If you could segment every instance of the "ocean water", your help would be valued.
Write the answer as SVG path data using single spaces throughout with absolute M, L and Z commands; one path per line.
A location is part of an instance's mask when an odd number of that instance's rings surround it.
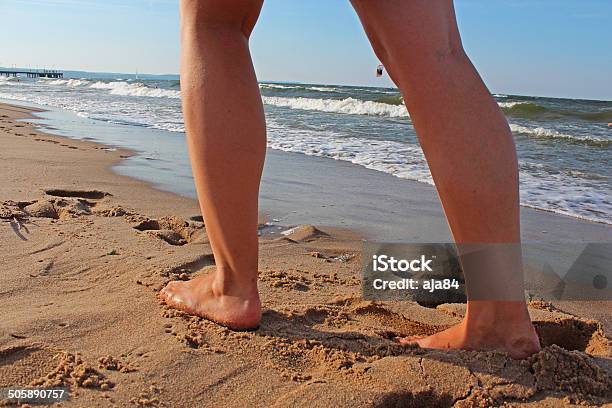
M 280 83 L 261 83 L 260 88 L 265 108 L 268 127 L 268 146 L 274 149 L 346 161 L 398 177 L 432 184 L 431 177 L 401 96 L 396 89 Z M 514 135 L 519 158 L 522 205 L 612 225 L 612 128 L 607 126 L 612 120 L 612 102 L 503 95 L 493 95 L 507 117 Z M 169 146 L 184 130 L 180 102 L 180 82 L 175 79 L 98 78 L 90 75 L 83 78 L 52 79 L 0 78 L 0 98 L 22 101 L 68 110 L 90 120 L 155 129 L 159 132 L 167 132 Z M 124 143 L 117 143 L 136 149 L 147 140 L 130 140 L 130 131 L 121 134 Z M 178 160 L 179 155 L 174 154 L 165 161 Z M 186 186 L 177 186 L 179 192 L 186 190 Z M 183 174 L 184 183 L 192 182 Z

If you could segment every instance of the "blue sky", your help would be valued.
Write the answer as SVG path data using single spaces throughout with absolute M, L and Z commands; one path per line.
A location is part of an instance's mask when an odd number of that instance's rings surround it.
M 456 0 L 456 8 L 465 47 L 493 92 L 612 100 L 612 0 Z M 0 33 L 3 40 L 0 50 L 0 66 L 52 67 L 75 70 L 154 73 L 176 73 L 178 69 L 178 22 L 177 1 L 165 0 L 96 1 L 92 0 L 0 0 Z M 260 80 L 385 86 L 390 85 L 387 78 L 378 80 L 373 74 L 377 61 L 347 0 L 267 0 L 252 39 L 252 51 Z

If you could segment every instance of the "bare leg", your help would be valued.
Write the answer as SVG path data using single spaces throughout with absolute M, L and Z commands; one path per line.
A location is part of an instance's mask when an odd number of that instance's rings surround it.
M 216 272 L 185 282 L 172 282 L 159 294 L 169 305 L 206 318 L 234 329 L 247 329 L 257 327 L 261 317 L 261 306 L 257 288 L 258 248 L 257 227 L 259 186 L 265 154 L 266 142 L 265 118 L 258 86 L 249 51 L 248 40 L 259 14 L 263 0 L 181 0 L 181 88 L 189 151 L 200 205 L 215 258 Z
M 462 323 L 445 331 L 416 341 L 421 347 L 460 349 L 498 349 L 507 351 L 512 357 L 523 358 L 539 350 L 539 342 L 530 320 L 522 290 L 522 267 L 519 248 L 520 234 L 517 159 L 512 137 L 505 118 L 463 50 L 455 18 L 452 0 L 352 0 L 375 51 L 404 96 L 438 191 L 454 238 L 457 243 L 487 243 L 515 244 L 516 251 L 506 251 L 490 258 L 487 272 L 465 270 L 469 301 L 466 316 Z M 495 295 L 487 299 L 475 295 L 476 287 L 487 287 L 494 293 L 503 294 L 502 301 Z

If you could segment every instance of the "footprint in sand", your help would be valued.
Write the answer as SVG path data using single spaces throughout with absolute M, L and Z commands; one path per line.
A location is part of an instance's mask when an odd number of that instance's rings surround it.
M 33 139 L 36 141 L 46 142 L 55 144 L 59 144 L 59 142 L 54 140 L 38 138 Z
M 50 189 L 45 191 L 46 195 L 54 197 L 31 201 L 18 203 L 18 207 L 28 216 L 38 218 L 62 219 L 85 215 L 91 215 L 93 209 L 97 206 L 97 202 L 89 200 L 99 200 L 111 195 L 108 193 L 96 190 L 79 190 L 57 189 Z M 122 215 L 126 212 L 116 208 L 112 208 L 107 211 L 99 210 L 100 215 L 109 216 Z
M 57 197 L 72 198 L 76 198 L 91 199 L 98 200 L 111 195 L 111 194 L 106 192 L 95 190 L 81 190 L 59 189 L 50 189 L 45 191 L 46 194 Z
M 108 193 L 95 190 L 75 190 L 51 189 L 45 191 L 46 195 L 53 197 L 37 200 L 16 202 L 10 201 L 5 201 L 0 203 L 0 218 L 5 219 L 25 219 L 28 217 L 39 218 L 64 219 L 86 215 L 91 215 L 98 204 L 96 201 L 111 195 Z M 105 207 L 96 209 L 95 214 L 103 216 L 120 216 L 128 213 L 121 208 L 116 206 L 114 207 Z
M 202 230 L 202 226 L 194 222 L 188 222 L 178 217 L 170 216 L 157 219 L 151 219 L 140 216 L 135 216 L 132 220 L 134 229 L 145 233 L 149 235 L 160 239 L 171 245 L 178 246 L 184 245 L 200 237 Z
M 85 215 L 89 215 L 92 213 L 92 209 L 96 204 L 83 199 L 68 199 L 59 198 L 55 199 L 43 199 L 28 203 L 21 208 L 28 216 L 38 218 L 65 219 Z
M 19 203 L 9 200 L 0 202 L 0 219 L 6 220 L 21 219 L 25 218 L 27 215 L 22 209 Z
M 552 318 L 555 320 L 535 320 L 534 325 L 540 338 L 540 343 L 545 347 L 555 345 L 567 350 L 575 350 L 598 356 L 605 356 L 607 357 L 611 355 L 610 341 L 604 334 L 601 325 L 597 322 L 590 320 L 585 320 L 571 316 L 560 316 Z

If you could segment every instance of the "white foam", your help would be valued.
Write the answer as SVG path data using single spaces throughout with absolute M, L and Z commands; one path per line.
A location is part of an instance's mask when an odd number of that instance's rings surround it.
M 525 105 L 529 103 L 519 102 L 498 102 L 498 105 L 503 108 L 511 108 L 517 105 Z
M 394 105 L 370 101 L 364 101 L 352 98 L 338 99 L 327 99 L 307 98 L 299 97 L 295 98 L 262 96 L 262 99 L 265 104 L 296 109 L 334 113 L 394 117 L 408 117 L 408 113 L 404 105 Z
M 308 87 L 305 89 L 321 92 L 336 92 L 341 91 L 337 88 L 331 87 L 318 87 L 314 86 L 312 87 Z
M 604 179 L 600 181 L 591 180 L 590 185 L 585 185 L 584 180 L 577 176 L 576 172 L 571 170 L 564 170 L 552 172 L 546 170 L 539 164 L 520 161 L 521 205 L 597 222 L 612 224 L 612 204 L 609 199 L 612 192 Z M 598 188 L 593 188 L 595 184 L 599 184 Z
M 510 127 L 513 132 L 528 134 L 539 136 L 548 137 L 554 137 L 573 138 L 568 135 L 563 135 L 557 131 L 549 129 L 546 129 L 542 127 L 538 127 L 532 128 L 520 125 L 514 124 L 510 124 Z
M 611 140 L 606 140 L 595 137 L 564 134 L 554 130 L 541 127 L 528 127 L 512 123 L 509 125 L 512 132 L 520 133 L 542 138 L 553 139 L 563 139 L 568 141 L 594 143 L 604 143 L 609 144 Z
M 111 95 L 131 96 L 166 98 L 180 99 L 180 91 L 158 88 L 151 88 L 140 82 L 134 83 L 129 83 L 121 81 L 119 82 L 104 82 L 98 81 L 90 86 L 90 88 L 97 89 L 104 89 L 109 90 Z
M 165 130 L 167 131 L 180 133 L 185 132 L 185 125 L 181 122 L 160 122 L 162 123 L 157 123 L 152 126 L 152 128 L 161 130 Z
M 290 85 L 275 84 L 269 83 L 259 83 L 259 88 L 262 89 L 267 89 L 265 88 L 274 89 L 297 89 L 304 88 L 300 86 Z
M 6 77 L 0 76 L 0 85 L 18 85 L 20 81 L 20 79 L 16 77 Z
M 86 80 L 80 79 L 57 79 L 55 80 L 47 81 L 43 81 L 48 85 L 63 85 L 71 87 L 78 87 L 88 85 L 90 82 Z
M 387 173 L 399 177 L 432 184 L 432 179 L 420 146 L 390 141 L 368 139 L 342 135 L 336 132 L 299 129 L 288 129 L 270 118 L 268 122 L 268 146 L 274 149 L 346 161 L 371 169 Z
M 422 151 L 418 145 L 401 143 L 392 141 L 374 140 L 347 136 L 333 132 L 296 129 L 288 129 L 272 120 L 268 119 L 268 146 L 274 149 L 346 161 L 371 169 L 387 173 L 397 177 L 418 181 L 433 185 L 433 181 Z M 545 165 L 538 163 L 527 163 L 521 160 L 520 167 L 521 191 L 521 205 L 604 223 L 612 224 L 612 205 L 609 200 L 609 188 L 605 187 L 605 180 L 599 181 L 590 180 L 591 185 L 585 185 L 581 175 L 574 171 L 560 173 L 547 169 Z M 595 189 L 593 183 L 598 185 Z

